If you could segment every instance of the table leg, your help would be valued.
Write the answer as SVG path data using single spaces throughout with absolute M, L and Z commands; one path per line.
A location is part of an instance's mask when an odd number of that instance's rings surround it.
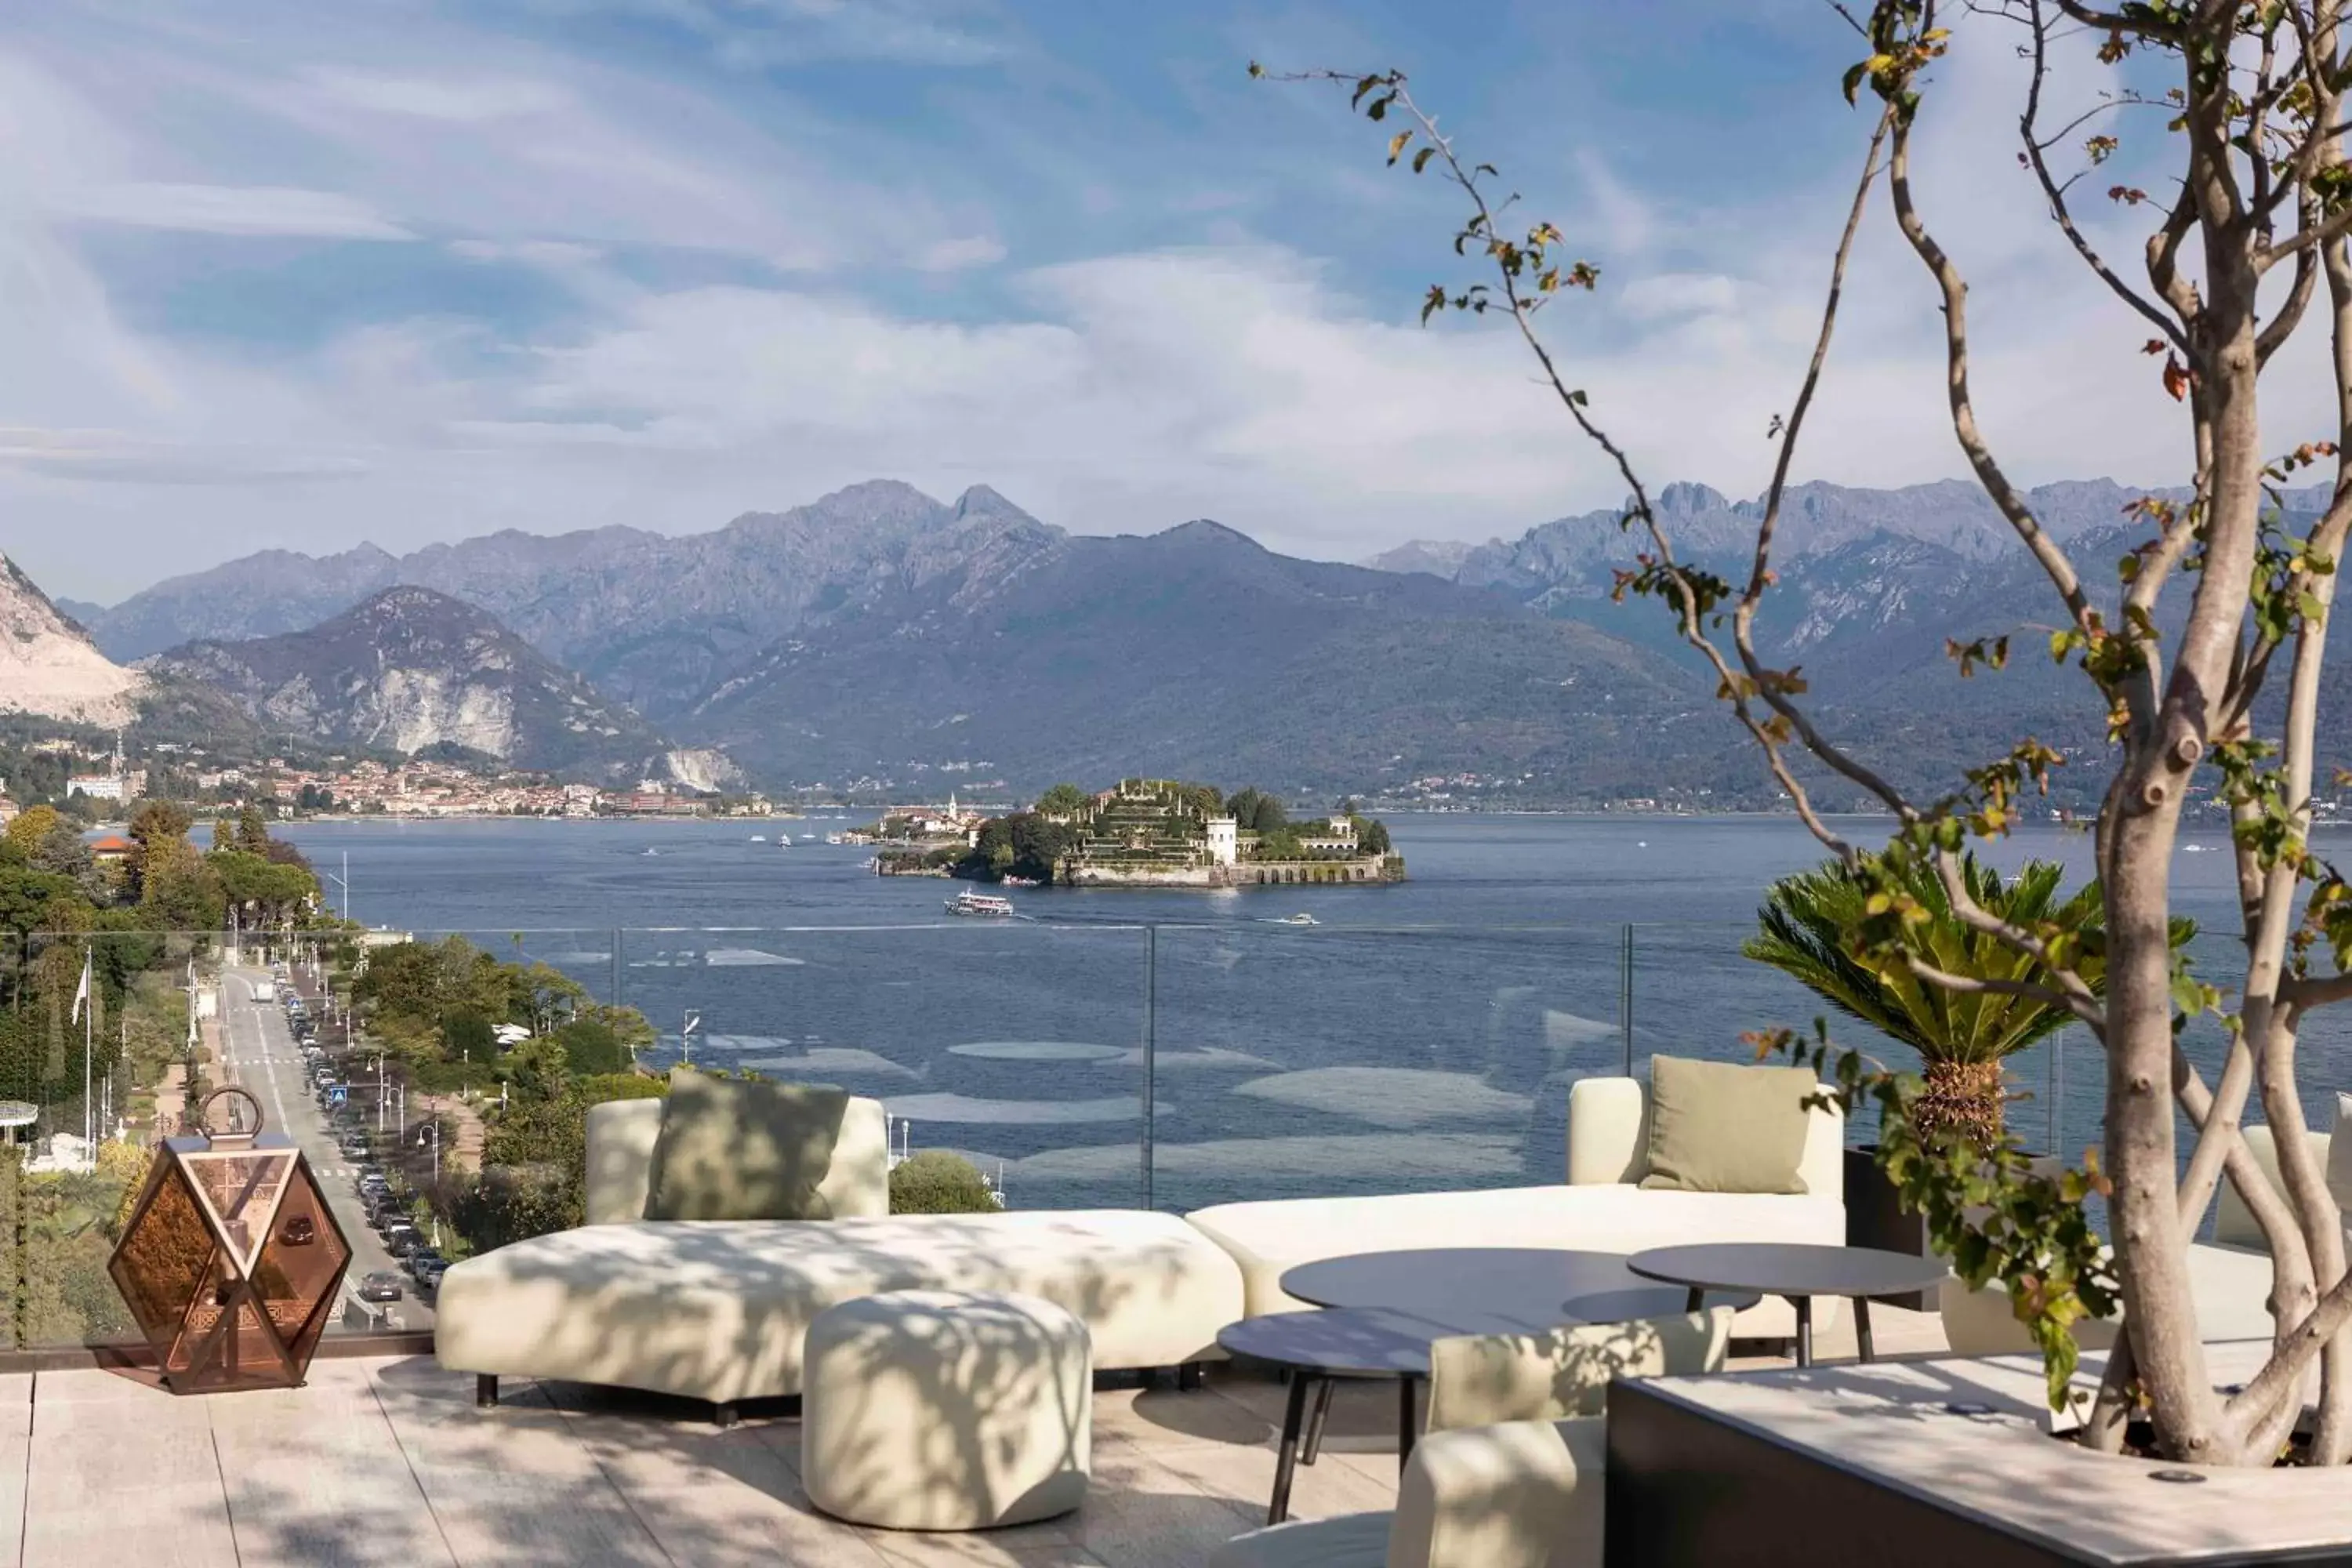
M 1705 1300 L 1705 1291 L 1701 1289 L 1694 1287 L 1688 1290 L 1686 1300 L 1686 1312 L 1695 1314 L 1704 1310 Z
M 1338 1379 L 1327 1378 L 1322 1380 L 1306 1431 L 1304 1445 L 1298 1461 L 1301 1465 L 1311 1466 L 1317 1462 L 1325 1432 Z
M 1811 1299 L 1809 1295 L 1790 1298 L 1796 1317 L 1796 1364 L 1800 1369 L 1812 1365 L 1812 1338 Z
M 1294 1471 L 1304 1418 L 1308 1384 L 1315 1380 L 1311 1374 L 1302 1370 L 1292 1373 L 1267 1522 L 1270 1526 L 1286 1521 Z
M 1860 1362 L 1867 1363 L 1874 1360 L 1874 1355 L 1869 1300 L 1858 1297 L 1853 1299 L 1856 1320 L 1856 1329 Z
M 1419 1421 L 1417 1404 L 1417 1390 L 1419 1380 L 1415 1375 L 1407 1374 L 1400 1378 L 1400 1433 L 1399 1441 L 1401 1475 L 1409 1461 L 1417 1435 Z

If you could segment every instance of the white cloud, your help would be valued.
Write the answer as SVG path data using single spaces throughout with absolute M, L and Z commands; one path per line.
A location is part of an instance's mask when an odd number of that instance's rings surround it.
M 53 199 L 55 211 L 82 220 L 187 232 L 253 237 L 291 237 L 368 240 L 407 240 L 416 237 L 350 196 L 331 192 L 278 187 L 152 183 L 131 183 L 89 187 Z
M 1007 253 L 1003 244 L 991 236 L 971 236 L 940 240 L 918 253 L 914 264 L 918 270 L 929 272 L 948 272 L 992 265 L 1003 259 Z
M 478 239 L 460 239 L 450 242 L 446 248 L 453 254 L 467 259 L 487 262 L 515 262 L 557 269 L 584 266 L 602 260 L 606 253 L 598 247 L 568 241 L 527 239 L 508 241 Z
M 1653 320 L 1727 312 L 1737 308 L 1740 289 L 1737 279 L 1720 273 L 1703 274 L 1667 272 L 1634 277 L 1624 288 L 1620 296 L 1623 309 L 1639 320 Z
M 385 76 L 333 68 L 318 68 L 305 74 L 307 83 L 326 100 L 343 107 L 393 115 L 474 126 L 488 122 L 562 110 L 572 106 L 572 95 L 551 82 L 526 78 L 438 78 Z

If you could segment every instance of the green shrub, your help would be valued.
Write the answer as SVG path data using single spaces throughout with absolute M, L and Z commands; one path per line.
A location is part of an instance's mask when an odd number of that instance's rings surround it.
M 563 1047 L 568 1071 L 576 1078 L 625 1074 L 631 1065 L 630 1052 L 611 1026 L 593 1019 L 580 1019 L 568 1024 L 555 1031 L 554 1037 Z
M 567 1093 L 551 1100 L 518 1100 L 495 1116 L 486 1129 L 483 1172 L 467 1184 L 445 1186 L 446 1217 L 472 1251 L 484 1251 L 518 1240 L 584 1224 L 585 1121 L 588 1107 L 606 1100 L 657 1097 L 667 1091 L 667 1079 L 633 1073 L 612 1073 L 573 1079 Z
M 977 1167 L 963 1156 L 943 1150 L 926 1150 L 914 1154 L 889 1172 L 889 1211 L 894 1214 L 956 1214 L 996 1212 L 1002 1206 Z
M 584 1192 L 581 1173 L 551 1163 L 489 1166 L 475 1183 L 455 1194 L 448 1218 L 473 1252 L 486 1251 L 520 1239 L 579 1226 L 584 1222 Z

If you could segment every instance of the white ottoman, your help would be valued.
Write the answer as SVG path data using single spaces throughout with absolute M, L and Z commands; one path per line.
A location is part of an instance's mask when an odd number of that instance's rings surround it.
M 1007 1293 L 900 1291 L 848 1300 L 820 1312 L 806 1332 L 803 1362 L 802 1479 L 810 1501 L 825 1512 L 853 1522 L 903 1530 L 971 1530 L 1026 1522 L 1070 1511 L 1082 1502 L 1090 1474 L 1092 1355 L 1088 1329 L 1068 1310 L 1036 1297 Z

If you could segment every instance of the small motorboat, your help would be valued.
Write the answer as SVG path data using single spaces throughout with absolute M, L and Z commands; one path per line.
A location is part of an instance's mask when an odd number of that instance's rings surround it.
M 1285 917 L 1280 917 L 1274 922 L 1295 927 L 1310 927 L 1318 925 L 1319 921 L 1310 913 L 1299 912 Z

